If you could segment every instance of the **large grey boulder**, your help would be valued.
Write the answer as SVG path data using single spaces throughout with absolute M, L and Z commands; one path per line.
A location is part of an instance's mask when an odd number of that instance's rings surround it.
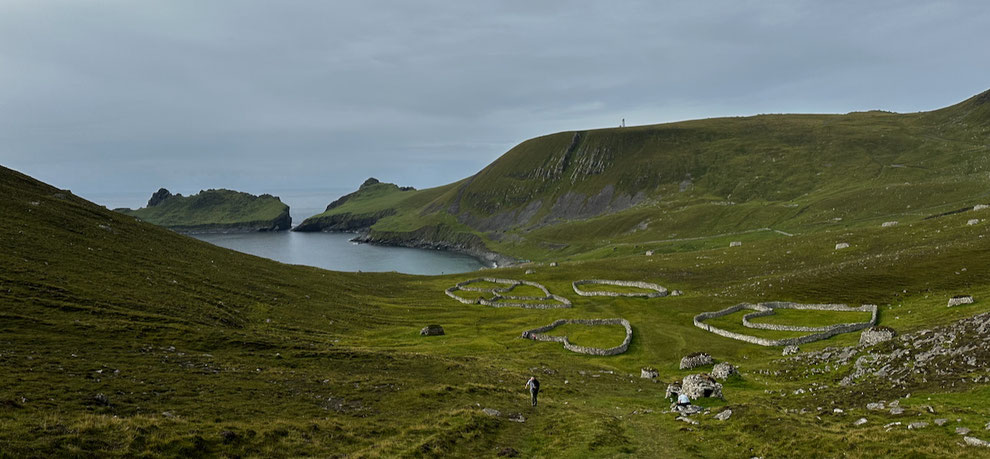
M 439 336 L 445 334 L 442 326 L 438 325 L 428 325 L 421 330 L 420 333 L 421 336 Z
M 681 358 L 679 369 L 691 369 L 702 366 L 711 365 L 713 362 L 712 356 L 707 353 L 701 352 L 697 352 Z

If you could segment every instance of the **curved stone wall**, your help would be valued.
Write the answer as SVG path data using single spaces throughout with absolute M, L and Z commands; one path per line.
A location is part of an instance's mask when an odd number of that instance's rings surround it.
M 572 286 L 575 293 L 581 296 L 637 297 L 644 297 L 651 298 L 667 296 L 669 290 L 657 284 L 639 281 L 606 280 L 596 279 L 573 281 Z M 640 288 L 647 290 L 654 290 L 651 292 L 621 292 L 599 291 L 589 291 L 581 290 L 578 286 L 587 284 L 602 285 L 612 285 L 616 286 Z
M 608 356 L 620 354 L 627 350 L 632 338 L 632 330 L 631 325 L 626 319 L 618 318 L 610 319 L 559 319 L 545 326 L 529 330 L 522 332 L 522 338 L 540 341 L 549 341 L 562 343 L 565 349 L 578 353 L 602 356 Z M 555 336 L 543 334 L 546 332 L 564 324 L 577 324 L 593 326 L 598 325 L 621 325 L 625 328 L 626 334 L 625 338 L 622 343 L 618 346 L 606 349 L 592 347 L 578 346 L 570 343 L 567 336 Z
M 570 308 L 572 304 L 567 298 L 550 293 L 546 287 L 535 282 L 520 280 L 485 277 L 472 279 L 458 283 L 454 286 L 445 290 L 446 295 L 464 304 L 477 304 L 494 307 L 514 307 L 532 309 Z M 528 296 L 515 296 L 506 294 L 521 284 L 539 289 L 544 293 L 544 297 Z M 480 297 L 473 299 L 468 299 L 456 294 L 457 291 L 461 291 L 493 294 L 491 299 Z M 506 285 L 506 287 L 473 287 L 469 285 L 480 282 L 486 282 Z M 521 301 L 545 301 L 538 303 L 525 303 Z
M 859 307 L 851 307 L 839 304 L 820 304 L 808 305 L 786 302 L 768 302 L 756 304 L 743 303 L 729 307 L 719 311 L 701 313 L 695 316 L 693 321 L 695 326 L 702 329 L 721 336 L 764 346 L 783 346 L 804 344 L 828 338 L 838 334 L 856 331 L 875 325 L 877 321 L 877 305 L 863 305 Z M 803 309 L 851 312 L 871 312 L 871 318 L 868 322 L 845 323 L 832 325 L 824 327 L 801 327 L 773 324 L 754 324 L 746 320 L 753 317 L 772 315 L 774 309 Z M 738 312 L 744 309 L 750 309 L 757 312 L 744 316 L 743 325 L 752 328 L 781 331 L 812 331 L 817 332 L 805 336 L 773 340 L 729 331 L 704 323 L 705 320 L 726 316 Z

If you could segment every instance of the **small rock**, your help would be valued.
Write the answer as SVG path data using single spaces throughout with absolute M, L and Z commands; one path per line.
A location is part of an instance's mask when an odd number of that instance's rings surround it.
M 883 402 L 876 402 L 874 403 L 868 403 L 865 407 L 869 410 L 884 410 L 885 406 Z
M 885 227 L 892 227 L 897 225 L 899 223 L 896 221 L 887 221 L 889 222 L 885 222 L 880 226 Z
M 982 204 L 977 204 L 979 205 L 975 205 L 973 209 L 975 211 L 983 210 L 989 208 L 990 208 L 990 205 Z
M 650 367 L 646 367 L 641 369 L 641 378 L 650 379 L 656 379 L 659 375 L 658 371 L 654 368 Z
M 967 428 L 963 427 L 958 427 L 955 429 L 955 433 L 959 435 L 966 435 L 971 432 L 971 430 Z
M 869 421 L 865 418 L 860 418 L 854 422 L 853 425 L 855 426 L 859 426 L 864 424 L 868 422 Z
M 502 457 L 517 457 L 519 454 L 519 452 L 513 448 L 509 447 L 503 447 L 498 451 L 497 456 Z
M 928 426 L 929 424 L 928 423 L 923 421 L 918 421 L 920 422 L 915 422 L 911 423 L 908 425 L 908 429 L 911 430 L 920 429 Z
M 896 335 L 895 330 L 889 327 L 883 326 L 875 326 L 868 328 L 861 333 L 860 338 L 859 345 L 864 346 L 870 346 L 893 339 Z
M 837 243 L 835 246 L 835 250 L 839 250 L 847 248 L 850 246 L 848 243 L 843 243 L 845 242 L 841 243 Z
M 964 436 L 964 440 L 968 445 L 973 446 L 990 447 L 990 443 L 987 442 L 974 437 Z
M 649 250 L 645 252 L 646 257 L 647 256 L 651 256 L 655 253 L 654 252 L 653 250 Z
M 843 414 L 844 412 L 845 411 L 839 408 L 835 408 L 834 410 L 833 408 L 833 414 Z
M 785 356 L 796 354 L 800 351 L 799 347 L 795 345 L 788 345 L 783 348 L 782 355 Z
M 507 419 L 514 422 L 524 423 L 526 420 L 524 416 L 519 413 L 515 413 L 508 415 Z
M 533 274 L 536 272 L 532 269 L 527 269 L 525 272 L 525 274 L 530 275 L 528 274 Z
M 495 409 L 489 408 L 485 408 L 481 411 L 485 414 L 494 417 L 499 417 L 501 416 L 501 412 Z
M 724 421 L 730 418 L 732 414 L 732 410 L 730 409 L 726 409 L 721 412 L 715 415 L 714 418 L 720 420 L 720 421 Z
M 738 241 L 731 241 L 729 245 L 730 249 L 732 247 L 740 247 L 742 244 L 742 242 Z
M 674 419 L 691 424 L 697 425 L 699 421 L 697 421 L 685 416 L 678 416 L 678 417 Z
M 971 219 L 967 221 L 967 225 L 972 226 L 980 223 L 980 220 L 978 219 Z
M 229 444 L 234 442 L 238 439 L 238 435 L 232 431 L 223 431 L 219 434 L 221 439 L 224 444 Z
M 93 398 L 93 399 L 97 404 L 105 406 L 109 405 L 109 399 L 106 395 L 102 393 L 97 393 Z
M 896 422 L 892 422 L 884 425 L 883 427 L 888 430 L 896 426 L 898 426 L 902 424 L 902 423 L 898 421 Z
M 939 419 L 935 419 L 934 422 L 936 425 L 941 426 L 945 425 L 948 421 L 948 419 L 944 418 L 937 418 Z
M 903 414 L 904 410 L 903 408 L 897 407 L 893 407 L 891 408 L 890 409 L 890 414 L 893 415 L 898 415 Z
M 429 325 L 420 330 L 420 336 L 439 336 L 445 334 L 442 326 L 438 325 Z
M 950 307 L 967 304 L 972 304 L 974 301 L 972 295 L 958 295 L 953 297 L 948 300 L 948 307 Z

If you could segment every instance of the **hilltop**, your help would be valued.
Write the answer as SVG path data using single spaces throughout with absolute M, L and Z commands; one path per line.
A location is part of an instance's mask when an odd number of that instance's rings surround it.
M 279 198 L 268 194 L 257 196 L 242 192 L 223 189 L 215 189 L 205 190 L 190 196 L 174 195 L 162 187 L 150 198 L 146 207 L 135 210 L 120 208 L 113 210 L 175 231 L 189 233 L 276 231 L 290 229 L 291 221 L 288 206 L 281 202 Z
M 366 242 L 459 249 L 471 253 L 495 252 L 517 259 L 543 260 L 596 258 L 652 249 L 662 250 L 667 241 L 691 239 L 704 240 L 726 236 L 756 238 L 875 225 L 887 220 L 912 221 L 974 205 L 987 197 L 990 141 L 990 91 L 936 111 L 906 114 L 877 111 L 832 115 L 774 115 L 696 120 L 655 125 L 557 133 L 524 141 L 472 177 L 440 187 L 408 192 L 386 189 L 357 190 L 356 197 L 317 216 L 323 221 L 356 220 Z

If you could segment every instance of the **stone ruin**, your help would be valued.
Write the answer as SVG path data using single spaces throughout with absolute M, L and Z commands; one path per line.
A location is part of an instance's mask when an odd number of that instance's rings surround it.
M 452 287 L 445 290 L 446 295 L 464 304 L 477 304 L 494 307 L 514 307 L 532 309 L 568 308 L 572 306 L 571 302 L 566 298 L 550 293 L 548 289 L 542 285 L 531 281 L 485 277 L 473 279 L 461 282 Z M 507 294 L 520 285 L 524 285 L 537 288 L 542 292 L 544 296 L 517 296 Z M 488 293 L 492 295 L 491 299 L 480 296 L 472 300 L 455 294 L 459 291 L 482 293 Z M 474 287 L 470 284 L 484 282 L 507 285 L 504 287 L 494 287 L 488 288 Z
M 729 245 L 730 248 L 734 247 L 738 247 L 742 246 L 742 242 L 738 241 L 731 241 Z
M 685 376 L 681 381 L 676 381 L 668 385 L 666 393 L 666 398 L 674 398 L 683 393 L 692 399 L 692 400 L 705 397 L 718 398 L 723 398 L 722 388 L 722 384 L 718 383 L 712 376 L 702 373 Z
M 859 307 L 852 307 L 841 304 L 802 304 L 787 302 L 766 302 L 755 304 L 743 303 L 732 306 L 719 311 L 701 313 L 694 317 L 694 325 L 702 329 L 716 334 L 725 337 L 764 346 L 784 346 L 804 344 L 828 338 L 838 334 L 856 331 L 876 325 L 878 311 L 876 305 L 863 305 Z M 773 315 L 775 309 L 819 310 L 828 311 L 855 312 L 871 312 L 871 319 L 865 322 L 843 323 L 817 327 L 798 326 L 751 322 L 755 318 Z M 743 315 L 742 324 L 746 328 L 769 330 L 795 332 L 811 332 L 811 334 L 793 338 L 773 339 L 763 338 L 730 331 L 707 324 L 704 321 L 732 314 L 747 308 L 756 312 Z
M 895 330 L 889 327 L 883 326 L 874 326 L 863 331 L 860 336 L 859 346 L 870 346 L 893 339 L 896 335 Z
M 606 280 L 595 279 L 574 281 L 572 284 L 573 290 L 580 296 L 638 297 L 653 298 L 667 296 L 668 292 L 666 288 L 653 283 L 638 281 Z M 580 285 L 608 285 L 639 288 L 646 290 L 652 290 L 649 292 L 622 292 L 600 291 L 586 291 L 579 288 Z
M 950 307 L 962 305 L 967 304 L 971 304 L 975 301 L 971 295 L 957 295 L 949 299 L 947 306 Z
M 710 375 L 717 380 L 725 380 L 733 375 L 738 374 L 738 369 L 733 365 L 726 362 L 722 362 L 715 365 Z
M 641 369 L 641 378 L 648 379 L 655 379 L 659 377 L 659 373 L 657 369 L 650 367 L 646 367 Z
M 679 369 L 683 370 L 686 369 L 692 369 L 698 367 L 705 366 L 713 364 L 713 360 L 710 354 L 702 352 L 696 352 L 683 357 L 680 361 Z
M 435 325 L 429 325 L 420 330 L 420 336 L 436 336 L 445 335 L 444 330 L 442 326 L 433 324 Z
M 608 356 L 620 354 L 627 350 L 632 338 L 632 330 L 631 325 L 626 319 L 618 318 L 610 319 L 559 319 L 545 326 L 522 332 L 522 338 L 540 341 L 549 341 L 562 343 L 565 349 L 578 353 L 601 356 Z M 578 324 L 591 326 L 604 325 L 622 325 L 625 329 L 626 335 L 622 343 L 618 346 L 606 349 L 592 347 L 578 346 L 570 343 L 567 336 L 556 336 L 544 334 L 555 328 L 565 324 Z
M 788 345 L 783 348 L 782 353 L 783 356 L 787 356 L 796 354 L 800 352 L 800 348 L 796 345 Z
M 896 221 L 890 221 L 882 223 L 881 227 L 892 227 L 897 225 L 899 223 Z

